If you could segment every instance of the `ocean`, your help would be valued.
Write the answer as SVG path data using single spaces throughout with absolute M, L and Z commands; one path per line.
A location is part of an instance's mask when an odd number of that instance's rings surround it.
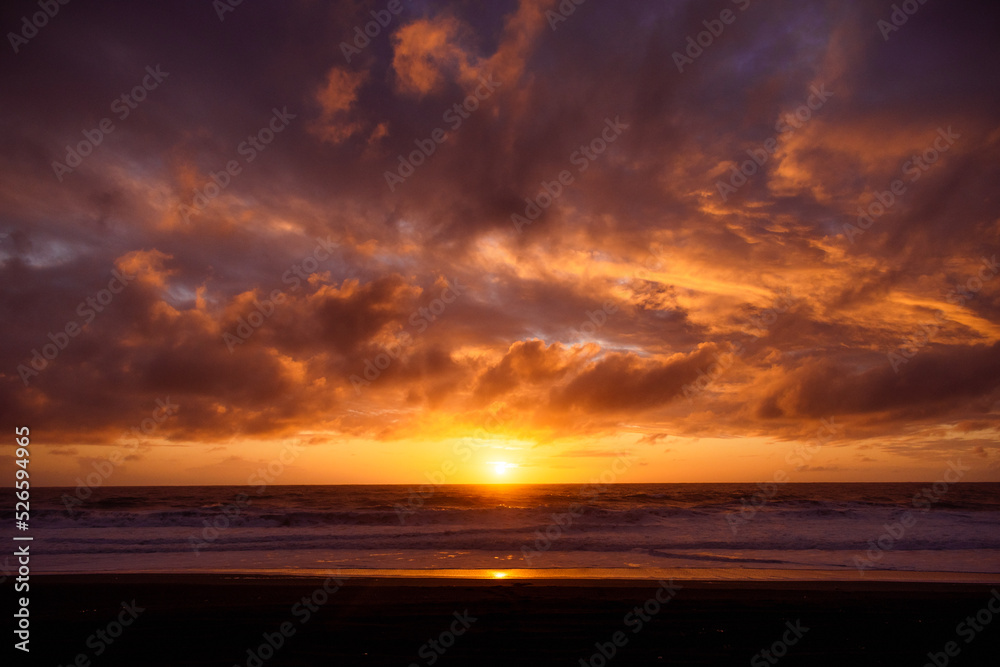
M 32 490 L 32 563 L 34 572 L 183 572 L 308 573 L 341 570 L 429 570 L 468 569 L 498 571 L 519 568 L 687 568 L 777 570 L 835 570 L 850 578 L 878 570 L 1000 573 L 1000 483 L 788 483 L 775 485 L 737 484 L 436 485 L 105 487 L 79 493 L 70 488 L 37 488 Z M 2 564 L 6 574 L 11 572 L 10 559 Z

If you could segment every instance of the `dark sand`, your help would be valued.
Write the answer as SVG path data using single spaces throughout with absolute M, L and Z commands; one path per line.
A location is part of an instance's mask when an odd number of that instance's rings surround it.
M 275 633 L 284 622 L 295 631 L 269 659 L 249 665 L 429 665 L 500 665 L 579 665 L 596 653 L 595 642 L 608 643 L 617 630 L 628 640 L 607 665 L 750 665 L 754 655 L 781 639 L 788 621 L 810 628 L 776 665 L 925 665 L 928 652 L 942 652 L 947 641 L 955 641 L 961 653 L 949 665 L 1000 665 L 1000 614 L 969 643 L 955 632 L 959 622 L 985 608 L 996 586 L 989 583 L 678 581 L 683 587 L 636 633 L 623 622 L 626 613 L 650 599 L 660 585 L 642 580 L 504 580 L 350 578 L 303 624 L 303 607 L 293 614 L 292 606 L 321 587 L 323 578 L 249 577 L 216 574 L 192 575 L 133 574 L 129 575 L 40 575 L 31 579 L 32 648 L 30 659 L 19 651 L 13 664 L 70 665 L 82 652 L 92 665 L 206 665 L 227 667 L 248 664 L 248 649 L 261 646 L 264 633 Z M 146 610 L 97 657 L 97 639 L 88 647 L 87 638 L 116 619 L 124 602 L 134 601 Z M 455 613 L 466 611 L 477 620 L 440 656 L 422 645 L 449 629 Z M 599 657 L 588 664 L 604 665 Z

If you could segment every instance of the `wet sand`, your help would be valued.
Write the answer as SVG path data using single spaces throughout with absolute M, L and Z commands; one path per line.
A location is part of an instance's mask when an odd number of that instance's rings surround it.
M 995 574 L 980 581 L 857 581 L 717 579 L 648 579 L 522 578 L 508 572 L 501 578 L 487 571 L 481 578 L 367 577 L 339 575 L 341 582 L 321 576 L 276 576 L 217 574 L 38 575 L 31 579 L 32 648 L 30 660 L 14 664 L 91 665 L 199 665 L 259 667 L 263 665 L 657 665 L 925 665 L 930 651 L 957 665 L 993 665 L 1000 652 L 1000 614 L 972 636 L 955 632 L 959 623 L 1000 601 Z M 958 658 L 944 654 L 947 642 L 955 642 Z

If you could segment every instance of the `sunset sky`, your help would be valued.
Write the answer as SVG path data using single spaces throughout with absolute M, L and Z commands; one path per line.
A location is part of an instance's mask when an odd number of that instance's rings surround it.
M 32 428 L 32 483 L 71 486 L 110 456 L 118 458 L 105 484 L 242 484 L 270 463 L 277 483 L 585 482 L 614 468 L 617 482 L 765 481 L 782 470 L 792 482 L 937 480 L 954 460 L 971 467 L 965 481 L 1000 481 L 1000 22 L 993 3 L 930 0 L 892 22 L 892 2 L 695 1 L 562 3 L 538 0 L 488 2 L 244 2 L 225 12 L 208 0 L 188 3 L 71 2 L 34 30 L 35 1 L 4 3 L 0 147 L 0 408 L 6 425 Z

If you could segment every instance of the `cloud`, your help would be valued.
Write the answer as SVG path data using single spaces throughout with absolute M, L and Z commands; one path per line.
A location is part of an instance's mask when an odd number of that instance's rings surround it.
M 417 20 L 402 27 L 393 34 L 393 66 L 398 88 L 402 93 L 421 97 L 440 90 L 445 83 L 468 83 L 475 80 L 478 75 L 478 59 L 468 51 L 474 38 L 472 30 L 454 16 L 442 15 L 434 18 Z
M 490 400 L 515 388 L 554 381 L 565 375 L 574 361 L 584 351 L 580 350 L 567 350 L 558 342 L 547 347 L 543 341 L 537 339 L 533 340 L 515 342 L 500 362 L 486 371 L 479 377 L 475 392 L 478 399 Z
M 697 438 L 809 439 L 831 415 L 844 427 L 843 443 L 867 448 L 857 466 L 921 466 L 945 452 L 988 447 L 1000 429 L 1000 281 L 985 274 L 1000 245 L 1000 136 L 994 112 L 1000 99 L 993 32 L 997 11 L 964 1 L 928 5 L 887 42 L 874 27 L 885 6 L 780 1 L 745 13 L 682 74 L 671 58 L 711 18 L 700 3 L 586 3 L 551 31 L 545 13 L 557 3 L 521 0 L 487 7 L 463 3 L 409 9 L 347 65 L 336 43 L 368 13 L 353 3 L 260 6 L 226 22 L 224 42 L 196 8 L 149 7 L 125 14 L 110 6 L 51 24 L 43 54 L 8 69 L 1 175 L 0 312 L 0 415 L 45 425 L 58 457 L 114 441 L 169 396 L 183 408 L 148 437 L 149 450 L 196 442 L 242 456 L 241 442 L 315 433 L 317 451 L 359 441 L 386 452 L 407 439 L 435 442 L 465 437 L 498 413 L 496 436 L 571 452 L 610 451 L 624 432 L 641 444 L 702 447 Z M 149 63 L 161 63 L 171 76 L 122 120 L 109 109 Z M 106 115 L 117 127 L 59 182 L 51 168 Z M 440 127 L 448 135 L 392 192 L 384 177 Z M 724 202 L 717 187 L 773 137 L 774 153 Z M 843 232 L 896 181 L 906 188 L 852 243 Z M 483 75 L 501 84 L 454 128 L 441 115 L 475 91 Z M 256 140 L 275 107 L 298 116 L 250 158 L 240 147 Z M 781 131 L 777 122 L 800 109 L 817 85 L 834 94 L 799 127 Z M 137 277 L 98 309 L 115 271 Z M 949 127 L 961 136 L 935 157 L 928 147 Z M 533 202 L 540 214 L 519 232 L 510 221 Z M 208 201 L 187 223 L 178 211 L 199 193 Z M 445 279 L 466 286 L 459 299 L 439 303 Z M 888 354 L 916 341 L 915 353 L 894 370 Z M 628 127 L 612 142 L 601 135 L 615 117 Z M 312 266 L 317 237 L 338 245 Z M 70 324 L 80 329 L 56 355 L 49 354 Z M 720 373 L 711 370 L 734 345 L 740 351 Z M 76 63 L 71 70 L 44 66 L 56 60 Z
M 553 407 L 566 410 L 573 409 L 593 412 L 640 411 L 660 406 L 683 397 L 684 387 L 698 378 L 699 372 L 713 363 L 712 353 L 716 351 L 715 346 L 706 346 L 688 354 L 677 354 L 661 360 L 644 359 L 634 354 L 612 353 L 590 365 L 565 386 L 554 391 L 552 398 Z
M 332 67 L 327 74 L 325 82 L 316 93 L 315 98 L 321 109 L 320 117 L 309 129 L 324 141 L 334 144 L 339 144 L 362 130 L 365 124 L 351 117 L 358 100 L 358 92 L 367 77 L 367 71 L 354 72 L 340 67 Z

